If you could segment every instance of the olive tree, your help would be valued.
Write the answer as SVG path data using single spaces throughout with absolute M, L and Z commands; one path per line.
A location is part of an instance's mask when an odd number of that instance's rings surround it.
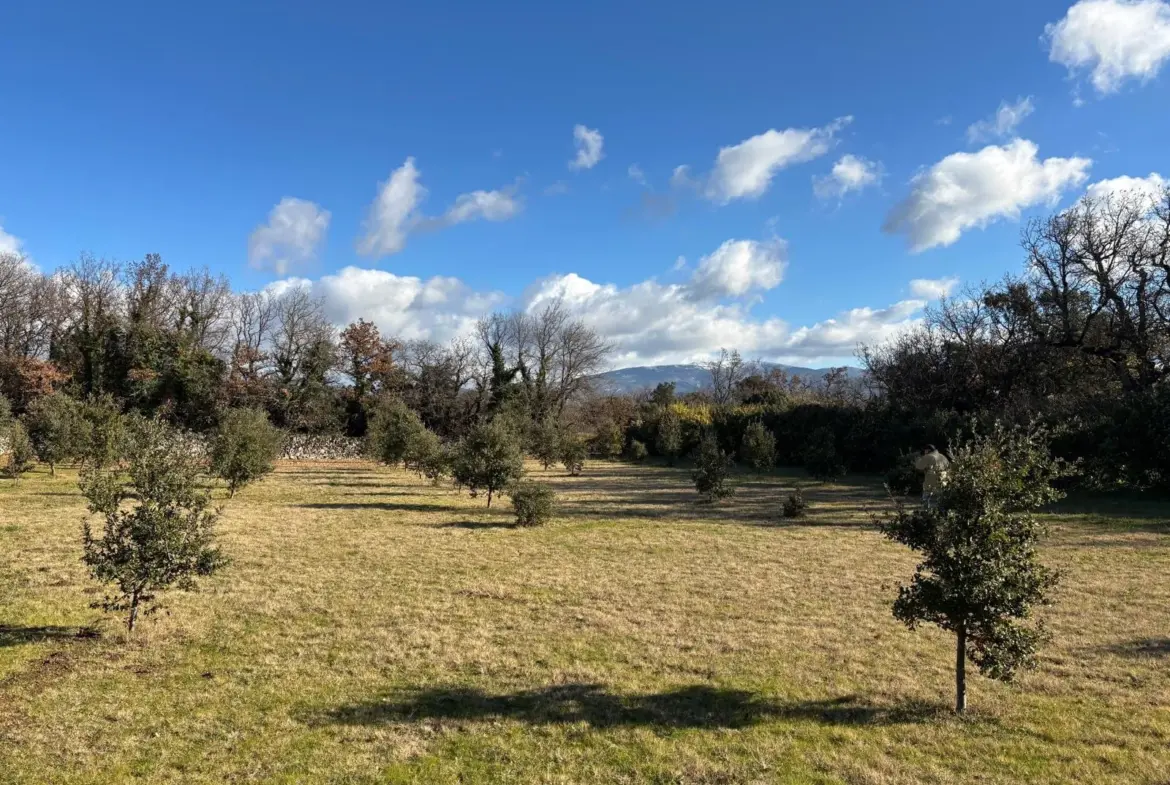
M 79 482 L 91 516 L 100 517 L 99 534 L 88 515 L 83 524 L 83 559 L 94 579 L 110 586 L 105 597 L 93 605 L 112 612 L 125 612 L 127 628 L 132 633 L 140 612 L 148 613 L 158 609 L 157 594 L 171 588 L 193 590 L 197 577 L 211 575 L 226 562 L 215 542 L 214 526 L 218 517 L 203 486 L 202 466 L 198 457 L 177 440 L 174 431 L 156 420 L 136 421 L 127 454 L 125 472 L 86 467 Z
M 91 399 L 80 406 L 79 414 L 84 424 L 82 428 L 84 439 L 80 447 L 79 457 L 84 465 L 101 468 L 118 462 L 123 456 L 128 438 L 125 420 L 112 396 L 107 395 Z
M 1044 431 L 995 427 L 990 433 L 975 436 L 955 448 L 946 486 L 936 496 L 937 505 L 908 509 L 896 501 L 894 513 L 878 521 L 884 536 L 911 548 L 923 556 L 909 585 L 901 586 L 893 608 L 894 616 L 912 629 L 929 622 L 955 634 L 956 712 L 966 710 L 966 662 L 969 658 L 985 676 L 1009 682 L 1019 669 L 1034 666 L 1036 648 L 1047 638 L 1042 625 L 1032 622 L 1033 608 L 1048 603 L 1058 575 L 1038 562 L 1037 545 L 1045 530 L 1033 512 L 1063 495 L 1052 486 L 1054 481 L 1071 473 L 1070 466 L 1050 456 Z
M 518 526 L 534 526 L 546 524 L 555 513 L 556 501 L 556 496 L 552 488 L 545 483 L 524 481 L 517 483 L 510 489 L 509 493 Z
M 394 466 L 407 460 L 413 443 L 426 428 L 416 413 L 397 397 L 384 397 L 378 404 L 373 414 L 373 419 L 366 437 L 368 450 L 372 457 L 390 466 Z
M 473 497 L 485 491 L 489 509 L 494 495 L 520 478 L 523 468 L 523 455 L 518 437 L 499 420 L 477 426 L 461 443 L 454 457 L 452 473 L 455 480 L 470 491 Z
M 577 435 L 569 434 L 561 441 L 561 460 L 566 470 L 573 476 L 579 476 L 583 470 L 588 451 L 588 447 L 585 441 Z
M 673 466 L 682 448 L 682 426 L 678 415 L 668 407 L 662 413 L 657 423 L 655 448 L 659 455 L 667 458 L 669 464 Z
M 87 426 L 77 401 L 62 393 L 54 393 L 36 399 L 29 405 L 25 420 L 28 433 L 39 461 L 49 465 L 51 475 L 55 475 L 55 466 L 82 457 L 88 439 Z
M 546 471 L 557 462 L 560 456 L 562 438 L 559 425 L 556 420 L 551 417 L 546 417 L 533 432 L 533 455 L 541 464 Z
M 711 431 L 706 431 L 701 438 L 695 458 L 695 466 L 692 472 L 692 478 L 699 493 L 712 502 L 732 495 L 734 490 L 729 483 L 730 460 L 726 454 L 719 446 L 715 436 Z
M 31 441 L 23 425 L 18 421 L 13 421 L 8 430 L 8 457 L 5 469 L 5 475 L 14 480 L 18 480 L 22 474 L 30 470 L 34 457 L 34 452 Z
M 745 429 L 740 449 L 741 459 L 757 471 L 763 471 L 769 469 L 776 463 L 776 440 L 774 434 L 759 420 L 753 420 Z
M 209 452 L 212 474 L 228 483 L 230 497 L 234 497 L 238 489 L 273 471 L 275 461 L 280 455 L 282 434 L 270 422 L 266 413 L 257 409 L 230 409 L 222 415 L 220 423 L 212 435 Z

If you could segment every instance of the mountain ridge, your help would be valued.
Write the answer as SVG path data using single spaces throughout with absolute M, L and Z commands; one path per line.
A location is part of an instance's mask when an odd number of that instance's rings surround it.
M 636 366 L 609 371 L 593 377 L 605 391 L 619 394 L 633 392 L 644 389 L 651 389 L 660 383 L 675 382 L 676 392 L 680 394 L 697 391 L 710 386 L 710 375 L 704 366 L 697 364 L 674 364 L 670 365 Z M 812 368 L 765 362 L 758 364 L 766 370 L 780 369 L 792 376 L 816 384 L 831 368 Z M 864 370 L 853 366 L 836 366 L 846 368 L 849 379 L 860 379 Z

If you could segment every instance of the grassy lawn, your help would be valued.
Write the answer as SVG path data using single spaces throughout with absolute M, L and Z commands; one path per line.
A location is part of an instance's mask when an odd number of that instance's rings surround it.
M 817 487 L 808 492 L 813 514 L 797 526 L 778 518 L 781 495 L 792 477 L 742 478 L 738 495 L 715 507 L 699 504 L 684 470 L 593 463 L 579 479 L 532 468 L 564 495 L 559 518 L 540 530 L 513 529 L 506 502 L 488 511 L 480 500 L 366 463 L 291 463 L 225 505 L 220 537 L 233 563 L 196 593 L 168 595 L 168 611 L 147 618 L 129 641 L 116 620 L 87 607 L 98 591 L 80 564 L 79 524 L 84 510 L 71 470 L 0 482 L 0 782 L 351 783 L 1170 783 L 1170 505 L 1078 501 L 1059 508 L 1045 560 L 1065 573 L 1056 605 L 1045 613 L 1055 639 L 1043 652 L 1041 667 L 1010 686 L 972 677 L 968 719 L 950 716 L 952 642 L 935 628 L 909 632 L 891 618 L 889 604 L 915 562 L 908 551 L 884 541 L 867 522 L 880 494 L 864 483 Z

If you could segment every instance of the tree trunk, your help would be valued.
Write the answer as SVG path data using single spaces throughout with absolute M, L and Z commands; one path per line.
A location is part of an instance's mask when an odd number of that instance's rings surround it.
M 229 498 L 234 498 L 236 491 L 237 490 L 235 485 L 230 485 L 229 488 Z
M 965 623 L 960 623 L 957 629 L 955 671 L 955 683 L 956 687 L 955 708 L 956 713 L 963 714 L 966 708 L 966 683 L 965 660 L 966 632 Z
M 55 477 L 55 465 L 52 461 L 49 464 L 50 471 L 50 475 L 51 477 Z
M 489 489 L 487 499 L 487 508 L 489 508 L 490 510 L 492 500 L 493 492 L 491 489 Z
M 127 623 L 129 633 L 133 632 L 137 616 L 139 600 L 137 592 L 133 592 L 131 599 L 130 608 Z

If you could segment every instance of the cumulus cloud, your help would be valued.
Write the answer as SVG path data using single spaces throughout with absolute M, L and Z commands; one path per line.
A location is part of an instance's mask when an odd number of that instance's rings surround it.
M 928 300 L 935 300 L 950 296 L 959 282 L 957 276 L 939 279 L 915 279 L 910 282 L 911 293 L 917 298 Z
M 1160 0 L 1081 0 L 1071 7 L 1063 19 L 1045 27 L 1045 36 L 1050 45 L 1049 60 L 1065 66 L 1073 75 L 1089 69 L 1091 82 L 1100 96 L 1116 92 L 1127 79 L 1149 80 L 1156 76 L 1164 62 L 1170 58 L 1170 3 Z
M 969 142 L 974 143 L 1006 138 L 1012 135 L 1021 122 L 1034 111 L 1034 106 L 1030 97 L 1019 98 L 1015 104 L 1010 104 L 1005 101 L 1001 102 L 995 114 L 991 117 L 977 122 L 967 128 L 967 137 Z
M 835 135 L 851 121 L 852 117 L 842 117 L 824 127 L 807 129 L 788 128 L 782 131 L 771 129 L 734 145 L 721 148 L 717 156 L 714 168 L 707 179 L 703 191 L 705 196 L 714 201 L 724 204 L 736 199 L 755 199 L 766 192 L 775 174 L 787 166 L 811 160 L 827 153 L 833 144 Z
M 0 254 L 9 254 L 18 256 L 22 255 L 22 241 L 18 238 L 8 233 L 0 225 Z
M 389 179 L 379 185 L 378 194 L 369 209 L 363 226 L 364 234 L 358 241 L 357 250 L 362 256 L 378 257 L 391 255 L 403 249 L 410 233 L 421 230 L 435 230 L 478 219 L 493 221 L 505 221 L 517 215 L 522 209 L 516 186 L 492 191 L 479 190 L 458 195 L 451 207 L 441 215 L 429 217 L 422 214 L 420 207 L 428 192 L 420 182 L 421 175 L 412 158 L 407 158 L 402 166 L 393 171 Z
M 740 297 L 754 290 L 768 290 L 776 287 L 781 282 L 786 265 L 786 245 L 782 240 L 776 239 L 768 243 L 748 240 L 728 240 L 713 252 L 701 259 L 689 285 L 693 296 L 698 300 L 726 297 Z
M 591 129 L 579 123 L 573 130 L 574 143 L 576 148 L 576 157 L 569 162 L 569 168 L 573 170 L 591 169 L 604 157 L 603 146 L 603 136 L 598 129 Z
M 1077 157 L 1038 159 L 1038 148 L 1032 141 L 1017 139 L 1003 146 L 988 146 L 975 153 L 960 152 L 949 156 L 912 178 L 910 195 L 890 212 L 883 227 L 885 232 L 906 234 L 912 252 L 955 243 L 964 231 L 973 227 L 983 227 L 1002 218 L 1016 219 L 1024 208 L 1056 202 L 1064 191 L 1085 181 L 1092 160 Z
M 1107 198 L 1124 194 L 1128 194 L 1155 201 L 1170 187 L 1170 179 L 1163 177 L 1157 173 L 1152 173 L 1144 178 L 1125 176 L 1099 181 L 1088 186 L 1086 190 L 1086 195 L 1095 199 Z
M 330 221 L 330 212 L 321 208 L 313 202 L 286 196 L 269 213 L 267 223 L 259 226 L 249 235 L 248 254 L 250 266 L 259 269 L 269 268 L 279 275 L 284 275 L 294 268 L 314 259 L 327 231 Z
M 841 199 L 850 192 L 861 190 L 880 181 L 883 171 L 880 163 L 873 162 L 859 156 L 848 154 L 841 157 L 833 166 L 830 174 L 813 178 L 814 192 L 822 200 Z
M 926 298 L 905 300 L 885 308 L 855 308 L 807 326 L 793 327 L 779 317 L 758 318 L 751 311 L 755 295 L 778 286 L 783 276 L 786 250 L 782 240 L 762 241 L 730 240 L 699 260 L 684 281 L 666 284 L 652 278 L 625 287 L 593 281 L 576 273 L 552 275 L 534 283 L 513 299 L 497 291 L 476 291 L 457 278 L 438 276 L 428 279 L 351 266 L 316 280 L 289 277 L 268 287 L 277 293 L 301 286 L 323 299 L 328 316 L 339 326 L 360 318 L 374 321 L 384 333 L 407 339 L 449 340 L 472 332 L 476 319 L 496 309 L 513 307 L 532 311 L 557 298 L 615 345 L 614 366 L 700 361 L 726 346 L 735 346 L 747 356 L 770 360 L 810 363 L 837 361 L 853 356 L 858 344 L 882 341 L 918 323 Z M 687 269 L 682 259 L 675 272 Z
M 628 175 L 630 179 L 642 186 L 646 186 L 648 183 L 645 175 L 641 168 L 636 164 L 631 164 L 628 168 Z
M 442 342 L 471 333 L 477 319 L 504 304 L 507 298 L 499 292 L 476 292 L 456 277 L 436 276 L 425 280 L 414 276 L 401 276 L 385 271 L 350 266 L 316 280 L 294 278 L 276 282 L 268 287 L 278 294 L 294 287 L 303 287 L 322 300 L 327 315 L 333 323 L 341 326 L 362 318 L 376 323 L 382 332 L 405 340 L 428 339 Z
M 881 342 L 920 323 L 920 312 L 927 303 L 923 300 L 906 300 L 882 309 L 856 308 L 809 326 L 794 328 L 778 317 L 755 319 L 746 303 L 695 300 L 690 284 L 662 284 L 652 279 L 627 287 L 596 283 L 573 273 L 546 278 L 526 293 L 525 301 L 529 309 L 558 298 L 615 345 L 615 367 L 652 364 L 685 363 L 708 359 L 722 347 L 736 347 L 746 356 L 773 361 L 811 363 L 836 361 L 853 356 L 860 344 Z

